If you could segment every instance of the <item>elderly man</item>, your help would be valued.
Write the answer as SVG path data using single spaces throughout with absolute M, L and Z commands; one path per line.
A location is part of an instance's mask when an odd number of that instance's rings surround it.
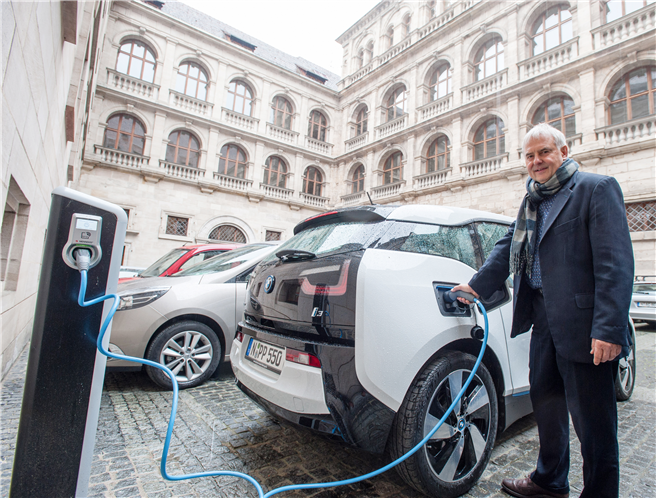
M 540 448 L 536 469 L 525 479 L 503 479 L 502 490 L 515 497 L 569 497 L 569 411 L 580 443 L 583 460 L 584 489 L 580 496 L 588 498 L 617 497 L 619 492 L 619 466 L 617 432 L 617 413 L 614 386 L 618 358 L 627 353 L 631 338 L 627 324 L 634 268 L 632 248 L 621 189 L 614 178 L 579 171 L 579 165 L 569 157 L 564 134 L 545 123 L 531 129 L 524 138 L 523 150 L 528 172 L 527 191 L 516 220 L 469 283 L 453 288 L 485 297 L 493 293 L 511 273 L 514 281 L 514 306 L 511 338 L 532 329 L 529 362 L 530 394 L 539 433 Z

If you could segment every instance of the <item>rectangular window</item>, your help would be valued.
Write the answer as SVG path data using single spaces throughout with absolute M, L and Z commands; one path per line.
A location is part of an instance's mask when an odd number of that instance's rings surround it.
M 4 282 L 3 291 L 16 291 L 29 217 L 30 205 L 19 186 L 11 176 L 2 221 L 0 259 L 0 279 Z
M 649 231 L 656 230 L 656 201 L 650 201 L 627 204 L 626 207 L 627 218 L 629 226 L 631 232 Z
M 280 241 L 281 239 L 281 232 L 276 231 L 266 230 L 265 235 L 265 241 Z
M 189 219 L 180 217 L 172 216 L 167 216 L 166 234 L 180 236 L 187 236 L 188 225 Z

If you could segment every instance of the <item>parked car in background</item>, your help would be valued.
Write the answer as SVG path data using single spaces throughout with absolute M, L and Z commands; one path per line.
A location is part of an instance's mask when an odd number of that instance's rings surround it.
M 652 324 L 656 324 L 656 276 L 638 276 L 634 282 L 632 300 L 630 310 L 630 315 L 634 322 L 647 322 Z
M 228 356 L 238 321 L 242 318 L 247 280 L 256 264 L 275 249 L 275 245 L 270 243 L 257 243 L 243 246 L 210 258 L 172 276 L 137 279 L 119 284 L 117 291 L 121 301 L 114 317 L 110 338 L 109 350 L 116 353 L 147 359 L 164 364 L 173 371 L 182 389 L 198 385 L 208 379 Z M 154 382 L 163 388 L 171 388 L 170 378 L 158 368 L 145 367 L 147 373 Z M 109 359 L 107 365 L 108 369 L 139 370 L 142 366 L 131 362 Z
M 119 273 L 119 280 L 132 278 L 136 277 L 146 269 L 142 267 L 122 266 L 121 265 Z
M 281 245 L 256 268 L 249 283 L 244 316 L 232 345 L 231 364 L 240 389 L 275 417 L 329 435 L 371 452 L 388 452 L 393 460 L 406 453 L 424 438 L 450 406 L 473 368 L 481 345 L 479 339 L 483 322 L 479 310 L 445 300 L 445 293 L 458 283 L 469 281 L 507 230 L 512 218 L 496 214 L 443 206 L 406 205 L 402 206 L 367 206 L 339 209 L 307 219 L 294 227 L 295 236 Z M 512 287 L 507 281 L 488 300 L 483 300 L 489 319 L 489 337 L 483 361 L 454 411 L 424 447 L 396 467 L 410 486 L 429 496 L 455 497 L 464 494 L 474 485 L 486 467 L 497 435 L 531 410 L 528 373 L 529 332 L 511 339 Z M 623 395 L 630 396 L 635 373 L 634 360 L 623 369 Z
M 220 243 L 218 244 L 199 244 L 187 245 L 176 248 L 170 251 L 144 270 L 133 276 L 126 278 L 119 278 L 119 282 L 123 282 L 133 278 L 157 277 L 158 276 L 170 276 L 195 264 L 222 253 L 244 245 L 237 243 Z

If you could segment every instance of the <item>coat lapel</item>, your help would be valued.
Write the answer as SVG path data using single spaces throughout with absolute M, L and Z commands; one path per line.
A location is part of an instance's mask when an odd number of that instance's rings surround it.
M 576 183 L 576 179 L 578 175 L 578 170 L 562 189 L 557 193 L 553 204 L 545 221 L 544 234 L 546 234 L 555 220 L 566 204 L 572 194 L 572 191 Z

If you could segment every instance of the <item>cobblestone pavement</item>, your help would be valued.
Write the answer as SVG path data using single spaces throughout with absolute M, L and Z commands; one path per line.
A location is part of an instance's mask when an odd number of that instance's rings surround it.
M 345 479 L 372 471 L 387 463 L 385 458 L 361 452 L 303 430 L 279 424 L 255 405 L 236 388 L 231 374 L 226 373 L 198 388 L 182 391 L 169 457 L 168 472 L 173 475 L 219 469 L 245 472 L 252 475 L 268 490 L 287 484 Z M 160 476 L 159 467 L 171 402 L 171 393 L 158 390 L 144 373 L 113 373 L 107 375 L 102 401 L 89 493 L 94 497 L 257 497 L 252 485 L 236 478 L 204 478 L 177 482 L 165 481 Z M 619 422 L 621 469 L 621 498 L 656 498 L 656 330 L 640 327 L 637 335 L 638 355 L 638 375 L 636 388 L 630 401 L 619 404 Z M 503 477 L 522 477 L 530 471 L 537 457 L 537 431 L 531 415 L 515 423 L 498 441 L 487 469 L 478 483 L 465 497 L 507 497 L 498 486 Z M 28 350 L 2 381 L 0 396 L 0 496 L 7 496 Z M 423 496 L 409 488 L 392 470 L 369 481 L 346 487 L 281 494 L 286 497 L 310 496 L 318 498 L 418 497 Z M 581 460 L 577 441 L 572 428 L 571 496 L 577 496 L 582 486 Z

